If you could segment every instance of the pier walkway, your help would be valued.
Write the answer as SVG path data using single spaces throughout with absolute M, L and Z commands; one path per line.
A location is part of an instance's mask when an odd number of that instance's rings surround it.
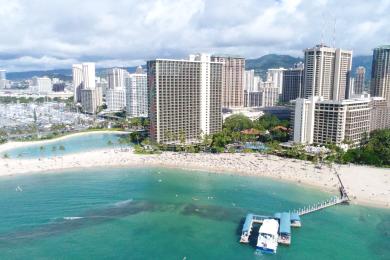
M 340 204 L 348 202 L 350 200 L 346 197 L 338 197 L 336 196 L 326 201 L 321 202 L 305 207 L 296 210 L 290 211 L 299 215 L 300 216 L 304 215 L 323 209 Z

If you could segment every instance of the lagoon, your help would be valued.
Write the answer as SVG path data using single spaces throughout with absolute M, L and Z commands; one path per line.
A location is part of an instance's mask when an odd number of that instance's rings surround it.
M 119 142 L 120 137 L 127 133 L 119 132 L 92 132 L 80 134 L 72 135 L 52 140 L 44 141 L 31 142 L 20 147 L 12 148 L 2 151 L 0 155 L 2 158 L 6 153 L 11 158 L 29 159 L 34 158 L 46 158 L 56 156 L 62 156 L 67 154 L 71 154 L 85 152 L 107 148 L 120 147 Z

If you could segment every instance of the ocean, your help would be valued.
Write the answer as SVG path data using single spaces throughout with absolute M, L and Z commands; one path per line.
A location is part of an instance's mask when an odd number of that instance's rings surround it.
M 390 259 L 390 210 L 350 205 L 340 205 L 310 214 L 302 217 L 302 228 L 292 228 L 292 246 L 279 246 L 277 254 L 272 256 L 256 254 L 253 244 L 240 244 L 239 240 L 243 221 L 247 213 L 272 215 L 276 212 L 286 211 L 330 198 L 333 194 L 320 192 L 308 187 L 270 180 L 265 178 L 227 175 L 202 172 L 154 168 L 98 168 L 6 177 L 0 178 L 0 259 L 188 259 L 375 259 Z

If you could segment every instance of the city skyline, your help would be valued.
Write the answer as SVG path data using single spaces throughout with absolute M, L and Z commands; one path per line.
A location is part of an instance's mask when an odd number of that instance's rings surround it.
M 185 57 L 189 53 L 205 52 L 218 54 L 222 53 L 235 54 L 249 58 L 254 58 L 270 53 L 276 53 L 302 57 L 302 49 L 323 42 L 331 46 L 336 45 L 353 51 L 355 55 L 370 55 L 375 47 L 386 43 L 386 37 L 390 32 L 386 25 L 386 15 L 390 10 L 390 4 L 386 1 L 371 3 L 361 2 L 352 6 L 345 2 L 327 1 L 273 1 L 229 1 L 222 4 L 218 1 L 182 1 L 175 3 L 164 1 L 145 1 L 141 3 L 130 1 L 122 1 L 113 5 L 108 1 L 100 1 L 77 3 L 77 9 L 72 1 L 52 3 L 48 1 L 19 1 L 3 4 L 1 14 L 6 23 L 0 26 L 3 32 L 0 43 L 0 66 L 8 71 L 44 70 L 68 67 L 72 64 L 88 61 L 95 62 L 97 67 L 135 66 L 157 57 L 170 58 Z M 333 33 L 336 20 L 336 34 Z M 62 15 L 52 15 L 60 11 Z

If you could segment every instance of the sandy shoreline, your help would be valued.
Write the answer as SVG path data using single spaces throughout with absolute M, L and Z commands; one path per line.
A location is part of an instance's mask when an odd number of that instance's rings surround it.
M 96 134 L 113 133 L 127 133 L 123 131 L 105 130 L 103 131 L 89 131 L 81 132 L 70 134 L 56 138 L 47 140 L 32 141 L 28 141 L 26 142 L 22 141 L 18 142 L 19 141 L 8 142 L 0 145 L 0 153 L 12 149 L 26 146 L 35 145 L 44 145 L 52 143 L 58 141 L 67 139 L 73 137 Z
M 157 167 L 176 168 L 190 170 L 200 170 L 218 173 L 233 174 L 245 176 L 260 176 L 314 187 L 337 194 L 338 182 L 336 176 L 325 166 L 321 169 L 316 169 L 311 162 L 282 158 L 270 155 L 252 154 L 192 154 L 165 152 L 160 155 L 137 155 L 129 151 L 122 151 L 114 149 L 105 149 L 94 151 L 67 155 L 60 157 L 36 159 L 0 159 L 0 176 L 13 176 L 23 174 L 50 172 L 67 169 L 98 167 Z M 386 208 L 390 208 L 390 169 L 351 165 L 336 166 L 353 203 Z

